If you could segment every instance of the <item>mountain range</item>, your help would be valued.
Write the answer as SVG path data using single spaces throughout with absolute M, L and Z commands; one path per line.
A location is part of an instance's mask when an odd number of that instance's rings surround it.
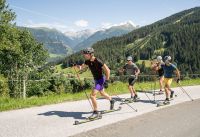
M 78 51 L 82 49 L 87 47 L 91 47 L 92 45 L 98 41 L 103 40 L 108 38 L 120 36 L 128 33 L 129 32 L 130 32 L 135 29 L 139 27 L 137 26 L 135 26 L 129 22 L 125 23 L 127 24 L 123 24 L 119 26 L 113 26 L 108 29 L 100 30 L 96 32 L 85 40 L 77 45 L 76 46 L 74 50 Z
M 139 27 L 137 25 L 137 27 L 133 25 L 129 22 L 127 22 L 127 23 L 116 26 L 112 26 L 112 27 L 106 29 L 94 30 L 89 30 L 89 29 L 76 32 L 70 32 L 70 31 L 63 33 L 55 29 L 51 29 L 42 27 L 38 28 L 27 28 L 33 35 L 35 39 L 44 44 L 45 48 L 49 51 L 50 54 L 59 55 L 64 55 L 66 56 L 71 54 L 84 48 L 92 46 L 95 43 L 100 40 L 101 40 L 115 36 L 119 36 L 128 33 L 133 30 Z
M 95 55 L 101 59 L 113 70 L 117 70 L 121 66 L 126 63 L 126 56 L 133 56 L 135 62 L 145 60 L 150 60 L 156 58 L 156 56 L 160 55 L 163 57 L 169 54 L 172 58 L 172 62 L 176 62 L 176 63 L 182 74 L 195 73 L 200 73 L 200 26 L 200 7 L 195 7 L 172 15 L 149 25 L 141 27 L 132 31 L 129 33 L 122 36 L 109 38 L 104 40 L 99 41 L 91 46 L 96 50 Z M 79 64 L 84 62 L 83 56 L 80 56 L 80 52 L 78 52 L 69 56 L 63 60 L 63 66 L 67 67 L 74 63 Z M 139 67 L 144 68 L 140 71 L 144 73 L 150 73 L 144 69 L 145 62 L 143 62 L 143 66 Z
M 73 40 L 67 37 L 62 33 L 56 30 L 57 29 L 41 28 L 27 28 L 33 35 L 36 40 L 44 44 L 45 48 L 47 49 L 50 54 L 55 54 L 68 55 L 73 53 L 72 48 L 75 44 Z

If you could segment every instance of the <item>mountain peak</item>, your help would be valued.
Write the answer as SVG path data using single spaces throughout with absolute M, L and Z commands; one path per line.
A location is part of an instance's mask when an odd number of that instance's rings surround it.
M 114 25 L 108 29 L 105 30 L 113 29 L 117 29 L 130 30 L 130 31 L 135 29 L 139 27 L 140 26 L 135 25 L 132 21 L 125 21 L 127 22 L 123 22 L 119 24 L 115 25 Z
M 120 26 L 130 26 L 137 27 L 137 25 L 133 23 L 133 22 L 129 20 L 130 21 L 128 21 L 121 23 L 120 22 Z
M 94 32 L 95 34 L 95 30 L 89 29 L 84 29 L 86 30 L 76 31 L 78 32 L 72 31 L 68 31 L 64 33 L 64 34 L 72 39 L 84 37 L 88 37 L 91 36 Z
M 130 29 L 133 28 L 134 29 L 139 27 L 139 26 L 135 24 L 130 20 L 117 24 L 111 24 L 107 26 L 105 26 L 99 30 L 101 30 L 104 31 L 109 29 L 116 28 L 126 28 Z

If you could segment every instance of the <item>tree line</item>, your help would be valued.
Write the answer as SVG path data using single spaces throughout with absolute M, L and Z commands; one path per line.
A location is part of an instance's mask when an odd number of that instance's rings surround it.
M 0 90 L 1 95 L 13 96 L 17 95 L 18 90 L 21 88 L 22 82 L 23 80 L 27 80 L 28 75 L 38 67 L 44 64 L 48 56 L 48 53 L 44 48 L 42 44 L 36 41 L 30 33 L 30 32 L 25 29 L 19 29 L 16 25 L 14 21 L 16 17 L 16 15 L 9 7 L 5 0 L 0 0 L 0 76 L 1 86 Z

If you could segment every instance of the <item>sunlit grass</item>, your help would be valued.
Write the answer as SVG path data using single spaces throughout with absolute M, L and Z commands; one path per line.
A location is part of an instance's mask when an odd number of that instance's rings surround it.
M 38 106 L 50 104 L 54 104 L 63 102 L 81 100 L 86 99 L 86 96 L 84 92 L 82 91 L 83 92 L 75 93 L 70 93 L 52 94 L 47 96 L 39 97 L 33 97 L 25 99 L 20 99 L 6 98 L 0 97 L 0 111 L 3 111 L 17 109 L 25 108 L 34 106 Z M 111 95 L 117 95 L 122 94 L 129 93 L 127 86 L 127 83 L 117 81 L 109 85 L 109 88 L 106 89 L 106 92 Z M 146 82 L 136 83 L 135 86 L 136 90 L 140 91 L 143 90 L 150 90 L 159 89 L 158 80 L 155 85 L 155 82 Z M 190 79 L 192 80 L 187 80 L 181 81 L 181 85 L 184 86 L 200 85 L 200 79 Z M 87 94 L 89 96 L 91 89 L 84 90 Z M 172 84 L 172 87 L 176 87 L 177 85 L 174 81 Z M 99 94 L 98 97 L 100 97 Z

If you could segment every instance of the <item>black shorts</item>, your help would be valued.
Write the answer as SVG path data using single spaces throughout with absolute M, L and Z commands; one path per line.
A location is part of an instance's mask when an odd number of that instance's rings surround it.
M 136 78 L 131 77 L 130 76 L 128 80 L 129 84 L 129 85 L 133 86 L 135 84 L 136 80 Z
M 164 74 L 162 75 L 158 75 L 158 79 L 162 78 L 163 76 L 164 78 Z
M 158 76 L 161 77 L 164 75 L 164 70 L 163 69 L 159 69 L 158 72 Z

